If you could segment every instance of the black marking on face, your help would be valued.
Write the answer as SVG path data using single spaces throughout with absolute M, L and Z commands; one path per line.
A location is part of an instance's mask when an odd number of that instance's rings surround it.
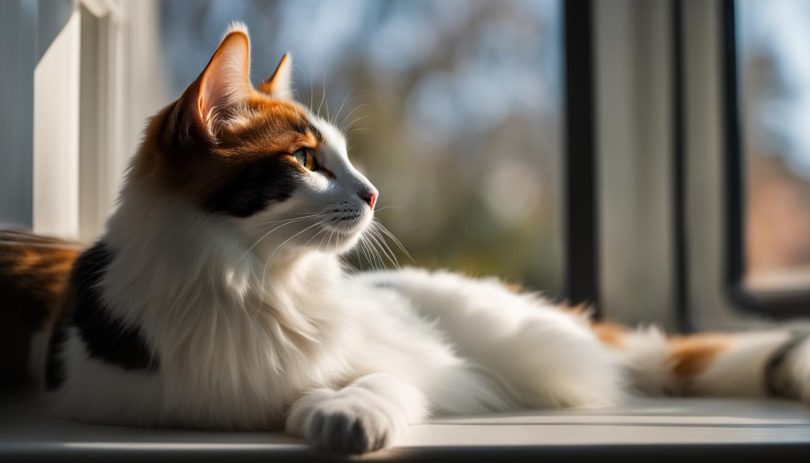
M 238 217 L 248 217 L 265 209 L 270 202 L 281 202 L 289 198 L 294 191 L 302 173 L 280 155 L 273 155 L 252 163 L 244 167 L 221 188 L 212 192 L 204 203 L 204 207 L 207 211 L 215 213 L 224 213 Z
M 113 257 L 113 253 L 102 242 L 98 242 L 79 257 L 74 266 L 69 284 L 75 300 L 65 315 L 65 322 L 55 329 L 49 348 L 46 370 L 46 384 L 49 389 L 57 388 L 65 380 L 65 372 L 59 356 L 66 340 L 66 328 L 76 327 L 90 357 L 127 370 L 142 370 L 153 372 L 159 368 L 159 359 L 154 355 L 139 328 L 114 317 L 101 298 L 98 286 L 107 266 Z

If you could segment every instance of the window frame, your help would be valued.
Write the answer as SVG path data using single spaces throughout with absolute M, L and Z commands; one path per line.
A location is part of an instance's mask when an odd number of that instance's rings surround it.
M 740 88 L 737 48 L 738 39 L 735 0 L 722 0 L 722 11 L 720 15 L 722 68 L 722 93 L 724 113 L 723 123 L 725 188 L 725 269 L 724 288 L 734 307 L 742 311 L 766 316 L 775 319 L 783 319 L 810 316 L 810 287 L 805 289 L 764 291 L 752 289 L 746 285 L 745 278 L 746 271 L 745 236 L 746 202 L 745 179 L 745 148 L 743 140 L 743 128 L 741 123 Z
M 126 78 L 124 55 L 125 40 L 124 29 L 125 12 L 115 0 L 80 0 L 77 6 L 80 18 L 79 100 L 78 105 L 79 133 L 79 239 L 91 240 L 99 234 L 114 204 L 127 157 L 123 144 L 126 100 L 125 88 Z
M 563 39 L 565 97 L 563 107 L 565 124 L 564 139 L 565 145 L 563 210 L 564 240 L 564 297 L 570 305 L 588 304 L 592 307 L 594 317 L 598 319 L 602 316 L 599 294 L 599 220 L 596 197 L 598 176 L 595 149 L 595 108 L 593 30 L 593 6 L 591 0 L 569 0 L 563 2 Z
M 33 146 L 31 156 L 33 160 L 32 178 L 33 202 L 31 209 L 33 232 L 89 241 L 98 235 L 114 203 L 127 156 L 122 144 L 124 139 L 127 105 L 125 100 L 128 82 L 127 65 L 123 51 L 127 45 L 127 10 L 120 0 L 77 0 L 63 3 L 60 9 L 38 9 L 36 34 L 41 54 L 34 65 Z

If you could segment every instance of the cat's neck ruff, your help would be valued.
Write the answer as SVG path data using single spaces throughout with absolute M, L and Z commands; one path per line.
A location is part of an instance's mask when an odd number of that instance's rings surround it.
M 128 306 L 127 312 L 132 315 L 133 299 L 154 299 L 152 306 L 165 306 L 161 309 L 150 308 L 147 304 L 140 304 L 134 312 L 155 312 L 156 317 L 166 312 L 166 300 L 174 303 L 172 310 L 192 309 L 192 303 L 212 303 L 221 306 L 270 307 L 293 318 L 292 312 L 300 312 L 307 317 L 318 317 L 317 307 L 323 303 L 312 301 L 314 293 L 324 297 L 339 287 L 343 274 L 337 255 L 291 247 L 285 248 L 270 240 L 259 246 L 247 239 L 239 228 L 227 219 L 204 213 L 180 198 L 157 192 L 131 181 L 123 192 L 121 204 L 109 220 L 103 240 L 115 252 L 115 259 L 110 265 L 103 284 L 114 305 Z

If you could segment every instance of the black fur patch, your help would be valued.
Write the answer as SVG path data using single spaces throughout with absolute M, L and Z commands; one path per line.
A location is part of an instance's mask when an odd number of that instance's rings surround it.
M 64 379 L 64 369 L 57 355 L 61 350 L 66 338 L 65 328 L 72 326 L 77 328 L 89 356 L 127 370 L 139 370 L 156 371 L 159 365 L 159 360 L 152 352 L 138 327 L 125 324 L 112 316 L 99 295 L 98 286 L 106 268 L 114 255 L 100 241 L 82 254 L 75 263 L 71 276 L 69 292 L 74 298 L 62 324 L 54 332 L 49 349 L 46 373 L 46 385 L 51 389 L 58 387 Z
M 765 388 L 769 395 L 776 397 L 795 398 L 796 394 L 794 392 L 797 388 L 794 378 L 790 377 L 790 370 L 784 370 L 790 356 L 800 345 L 810 339 L 810 333 L 791 333 L 791 337 L 786 341 L 771 354 L 766 362 L 764 374 Z
M 59 356 L 66 340 L 66 328 L 63 321 L 59 320 L 52 333 L 48 347 L 46 360 L 45 381 L 47 390 L 52 390 L 57 388 L 65 381 L 65 375 L 64 366 Z
M 289 163 L 276 156 L 268 156 L 267 158 L 251 163 L 239 172 L 223 187 L 211 193 L 204 203 L 204 208 L 210 212 L 227 214 L 238 217 L 248 217 L 266 208 L 271 201 L 280 202 L 289 198 L 295 189 L 301 173 Z

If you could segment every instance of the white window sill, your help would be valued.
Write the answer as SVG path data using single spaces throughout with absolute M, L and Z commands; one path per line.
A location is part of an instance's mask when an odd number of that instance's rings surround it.
M 622 461 L 668 461 L 682 461 L 691 456 L 709 456 L 721 460 L 741 456 L 747 459 L 768 455 L 770 461 L 810 454 L 810 408 L 792 402 L 702 399 L 658 399 L 636 401 L 624 407 L 594 411 L 543 411 L 481 417 L 437 418 L 426 424 L 413 427 L 397 448 L 370 455 L 363 459 L 460 461 L 547 460 L 561 458 L 568 462 L 586 461 L 599 456 L 621 456 Z M 157 457 L 161 459 L 242 461 L 331 460 L 330 456 L 314 452 L 298 440 L 274 433 L 214 432 L 145 429 L 77 424 L 50 418 L 29 399 L 7 398 L 0 401 L 0 461 L 38 461 L 72 458 L 82 461 L 135 461 Z

